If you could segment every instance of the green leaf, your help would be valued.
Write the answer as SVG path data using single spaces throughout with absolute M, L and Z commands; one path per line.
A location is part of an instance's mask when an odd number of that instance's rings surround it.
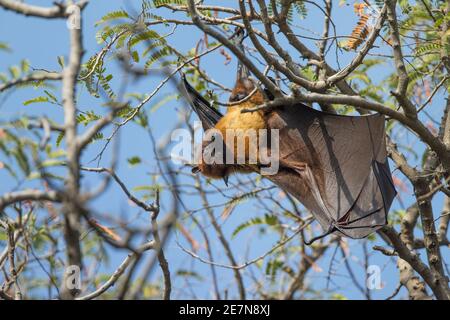
M 123 10 L 117 10 L 119 11 L 114 11 L 107 14 L 101 18 L 101 20 L 94 24 L 97 26 L 103 23 L 110 21 L 119 19 L 130 18 L 127 12 Z
M 163 5 L 168 4 L 184 5 L 186 4 L 186 0 L 153 0 L 153 3 L 155 7 L 159 7 Z
M 153 105 L 151 106 L 150 111 L 152 113 L 159 109 L 162 106 L 171 100 L 176 99 L 178 96 L 178 94 L 171 94 L 173 95 L 168 95 L 166 96 L 162 99 Z
M 152 53 L 148 60 L 146 62 L 144 68 L 146 70 L 150 68 L 153 64 L 154 63 L 162 58 L 163 58 L 171 54 L 172 52 L 172 51 L 169 47 L 165 47 Z
M 137 124 L 144 128 L 147 128 L 148 124 L 148 118 L 146 114 L 142 112 L 139 113 L 138 112 L 134 120 Z
M 64 56 L 58 56 L 57 59 L 58 63 L 63 70 L 65 66 L 65 61 Z
M 92 142 L 103 139 L 104 137 L 103 133 L 99 132 L 97 132 L 92 138 L 90 142 Z
M 410 12 L 412 8 L 411 5 L 410 5 L 408 0 L 400 0 L 399 3 L 400 8 L 401 6 L 402 13 L 407 14 Z
M 30 65 L 28 60 L 27 59 L 23 59 L 21 62 L 21 67 L 22 73 L 28 73 L 29 69 L 30 69 Z
M 20 69 L 16 66 L 12 66 L 8 68 L 8 69 L 10 73 L 12 78 L 15 79 L 19 78 L 21 73 Z
M 145 30 L 147 31 L 138 34 L 132 37 L 128 43 L 128 45 L 129 49 L 130 49 L 139 43 L 143 41 L 151 40 L 160 38 L 160 35 L 156 32 L 152 30 Z
M 348 298 L 341 294 L 337 293 L 333 293 L 331 296 L 331 299 L 334 300 L 348 300 Z
M 54 159 L 47 159 L 40 163 L 40 168 L 50 167 L 63 166 L 66 162 L 62 160 Z
M 179 269 L 176 274 L 177 276 L 186 277 L 191 277 L 196 279 L 200 281 L 204 280 L 203 279 L 203 277 L 199 274 L 193 271 L 186 270 L 182 269 Z
M 62 157 L 66 156 L 66 151 L 63 149 L 58 149 L 48 153 L 48 157 L 53 159 Z
M 307 16 L 307 9 L 304 2 L 301 0 L 297 1 L 295 1 L 293 5 L 299 15 L 301 19 L 305 19 Z
M 51 100 L 55 103 L 58 103 L 58 101 L 56 97 L 48 91 L 46 90 L 44 90 L 45 93 L 50 99 Z
M 151 185 L 140 185 L 142 186 L 137 186 L 132 188 L 132 189 L 134 192 L 143 191 L 153 191 L 156 189 Z
M 18 181 L 19 180 L 16 172 L 18 171 L 16 170 L 14 170 L 11 166 L 4 162 L 3 163 L 3 169 L 6 169 L 10 175 Z
M 101 117 L 99 115 L 95 114 L 95 112 L 93 110 L 78 114 L 76 118 L 77 119 L 77 123 L 81 123 L 85 125 L 86 126 L 91 122 L 97 120 L 99 120 Z
M 128 163 L 132 166 L 135 166 L 141 163 L 142 162 L 140 158 L 137 156 L 135 156 L 127 159 Z
M 17 147 L 12 153 L 16 160 L 19 166 L 25 174 L 25 175 L 29 175 L 30 171 L 31 171 L 28 159 L 23 150 L 22 151 L 23 146 L 19 145 Z
M 0 73 L 0 81 L 4 83 L 8 82 L 8 80 L 9 80 L 7 75 L 4 73 Z
M 48 102 L 49 102 L 49 98 L 45 96 L 38 96 L 40 97 L 33 98 L 24 102 L 23 103 L 24 106 L 26 106 L 33 103 Z
M 435 54 L 439 53 L 439 51 L 441 48 L 441 44 L 437 43 L 428 43 L 426 44 L 421 46 L 417 48 L 415 53 L 416 55 Z
M 233 238 L 239 233 L 243 230 L 251 226 L 259 225 L 263 225 L 263 224 L 271 226 L 277 225 L 279 221 L 278 219 L 275 215 L 267 214 L 262 218 L 260 217 L 253 218 L 248 221 L 243 223 L 236 228 L 233 232 L 232 234 L 232 238 Z
M 11 51 L 10 47 L 5 43 L 4 42 L 0 42 L 0 50 L 7 51 Z
M 64 133 L 65 135 L 64 131 L 62 132 L 58 135 L 58 136 L 56 140 L 56 146 L 59 147 L 61 143 L 63 138 L 64 138 Z
M 102 76 L 104 75 L 100 73 L 97 73 L 99 81 L 100 84 L 103 89 L 108 95 L 108 97 L 112 100 L 114 99 L 115 95 L 115 94 L 112 89 L 108 82 L 113 78 L 111 77 L 113 76 L 109 75 L 106 77 Z
M 269 276 L 273 279 L 275 278 L 277 271 L 281 269 L 284 265 L 284 262 L 278 259 L 274 259 L 274 260 L 269 261 L 266 267 L 266 268 L 265 272 L 267 276 Z
M 132 51 L 131 54 L 132 58 L 134 61 L 134 62 L 138 63 L 139 61 L 139 55 L 137 51 Z

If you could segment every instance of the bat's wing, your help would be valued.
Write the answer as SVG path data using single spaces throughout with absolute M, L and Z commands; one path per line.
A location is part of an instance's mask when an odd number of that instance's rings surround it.
M 204 130 L 214 128 L 215 124 L 221 119 L 223 115 L 217 110 L 189 84 L 184 74 L 182 74 L 181 92 L 186 98 L 193 109 L 200 119 Z
M 279 129 L 279 141 L 280 159 L 288 164 L 307 163 L 307 170 L 287 170 L 282 168 L 278 174 L 267 177 L 283 189 L 290 193 L 312 211 L 323 228 L 329 233 L 333 232 L 353 238 L 365 237 L 387 223 L 387 213 L 396 194 L 386 156 L 384 116 L 380 114 L 359 117 L 334 115 L 318 111 L 304 105 L 299 105 L 281 108 L 274 111 L 269 115 L 268 124 L 269 129 Z

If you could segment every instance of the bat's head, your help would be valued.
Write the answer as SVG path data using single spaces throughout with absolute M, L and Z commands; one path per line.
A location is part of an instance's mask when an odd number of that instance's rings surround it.
M 205 176 L 209 178 L 216 179 L 225 179 L 227 178 L 229 173 L 228 170 L 227 166 L 223 164 L 206 164 L 205 162 L 201 162 L 198 166 L 194 167 L 193 166 L 192 172 L 195 173 L 200 172 Z
M 192 173 L 196 173 L 200 172 L 205 176 L 209 178 L 216 179 L 224 179 L 226 183 L 229 173 L 229 167 L 225 163 L 225 159 L 222 159 L 222 163 L 210 163 L 204 159 L 205 155 L 203 152 L 210 142 L 211 141 L 203 141 L 202 146 L 202 156 L 200 159 L 198 166 L 192 167 Z
M 229 102 L 234 102 L 243 101 L 243 103 L 247 103 L 252 106 L 259 105 L 264 103 L 264 96 L 262 92 L 258 89 L 250 78 L 238 78 L 230 96 Z

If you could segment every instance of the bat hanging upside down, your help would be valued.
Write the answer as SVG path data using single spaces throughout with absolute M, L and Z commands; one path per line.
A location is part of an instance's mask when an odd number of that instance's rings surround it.
M 299 200 L 312 213 L 326 232 L 306 243 L 310 243 L 331 233 L 354 238 L 364 238 L 387 223 L 387 213 L 396 194 L 386 156 L 384 116 L 380 114 L 365 116 L 344 116 L 324 113 L 300 103 L 271 110 L 260 109 L 252 112 L 242 112 L 245 110 L 254 109 L 273 97 L 265 90 L 259 88 L 252 80 L 246 67 L 239 63 L 236 83 L 229 100 L 232 104 L 224 116 L 218 111 L 190 85 L 183 74 L 183 91 L 193 109 L 200 119 L 204 130 L 214 129 L 221 135 L 224 153 L 219 156 L 220 161 L 206 163 L 203 152 L 217 138 L 203 141 L 201 162 L 193 170 L 211 178 L 222 178 L 227 182 L 228 176 L 233 173 L 261 172 L 268 165 L 259 158 L 265 152 L 271 156 L 276 155 L 278 171 L 264 176 Z M 245 131 L 253 130 L 258 138 L 262 129 L 272 132 L 277 131 L 276 149 L 273 141 L 269 141 L 264 150 L 250 148 L 250 141 Z M 239 134 L 243 134 L 244 162 L 237 163 Z M 256 161 L 251 163 L 247 161 L 256 153 Z M 231 165 L 227 158 L 227 154 L 233 160 Z M 226 138 L 232 133 L 231 139 Z
M 204 175 L 211 178 L 220 178 L 224 179 L 226 183 L 230 174 L 239 172 L 246 173 L 256 170 L 256 166 L 251 167 L 248 162 L 243 165 L 238 165 L 226 164 L 226 152 L 232 152 L 233 163 L 237 163 L 238 143 L 237 135 L 238 129 L 242 135 L 252 130 L 258 135 L 260 129 L 266 129 L 266 122 L 264 112 L 260 111 L 242 113 L 243 110 L 253 108 L 264 103 L 263 93 L 256 89 L 252 82 L 246 78 L 239 78 L 237 81 L 234 89 L 231 94 L 229 101 L 234 103 L 242 100 L 246 101 L 233 106 L 229 107 L 226 114 L 220 118 L 214 127 L 221 135 L 223 142 L 227 141 L 227 133 L 232 133 L 236 137 L 233 142 L 232 150 L 224 144 L 224 150 L 222 163 L 218 164 L 217 163 L 207 164 L 202 154 L 199 166 L 193 169 L 199 171 Z M 249 139 L 244 139 L 244 156 L 247 161 L 249 159 Z M 204 141 L 203 147 L 207 147 L 208 141 Z
M 238 77 L 234 88 L 231 93 L 229 102 L 234 104 L 228 107 L 225 115 L 221 115 L 207 103 L 201 101 L 196 92 L 183 76 L 185 86 L 192 98 L 193 94 L 197 100 L 195 109 L 199 114 L 210 113 L 212 118 L 217 116 L 217 122 L 202 121 L 204 128 L 209 129 L 214 128 L 220 136 L 224 151 L 220 163 L 207 163 L 202 152 L 199 165 L 193 168 L 193 172 L 201 172 L 204 176 L 215 179 L 224 179 L 226 185 L 230 174 L 239 173 L 261 172 L 261 168 L 265 169 L 269 164 L 265 162 L 261 163 L 259 155 L 263 152 L 270 154 L 272 149 L 259 150 L 260 144 L 260 139 L 264 139 L 268 137 L 260 137 L 261 130 L 268 130 L 267 123 L 270 112 L 262 110 L 258 110 L 251 112 L 242 112 L 246 110 L 250 110 L 263 104 L 268 93 L 257 88 L 249 76 L 247 69 L 241 65 L 239 65 Z M 306 162 L 290 162 L 283 158 L 278 158 L 277 160 L 282 169 L 287 169 L 303 171 L 306 166 Z M 240 143 L 242 144 L 243 161 L 239 161 L 238 158 Z M 206 148 L 211 141 L 204 140 L 202 150 Z M 252 164 L 250 159 L 253 155 L 256 159 Z M 232 161 L 227 161 L 227 151 Z M 231 141 L 231 145 L 225 142 Z M 250 138 L 254 138 L 253 142 Z

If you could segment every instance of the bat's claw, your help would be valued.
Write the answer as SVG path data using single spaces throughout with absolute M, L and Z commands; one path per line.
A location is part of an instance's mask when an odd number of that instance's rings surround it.
M 199 172 L 200 172 L 200 168 L 198 166 L 194 166 L 193 168 L 192 166 L 191 173 L 195 174 Z
M 225 175 L 223 178 L 224 182 L 227 188 L 228 186 L 228 175 Z

